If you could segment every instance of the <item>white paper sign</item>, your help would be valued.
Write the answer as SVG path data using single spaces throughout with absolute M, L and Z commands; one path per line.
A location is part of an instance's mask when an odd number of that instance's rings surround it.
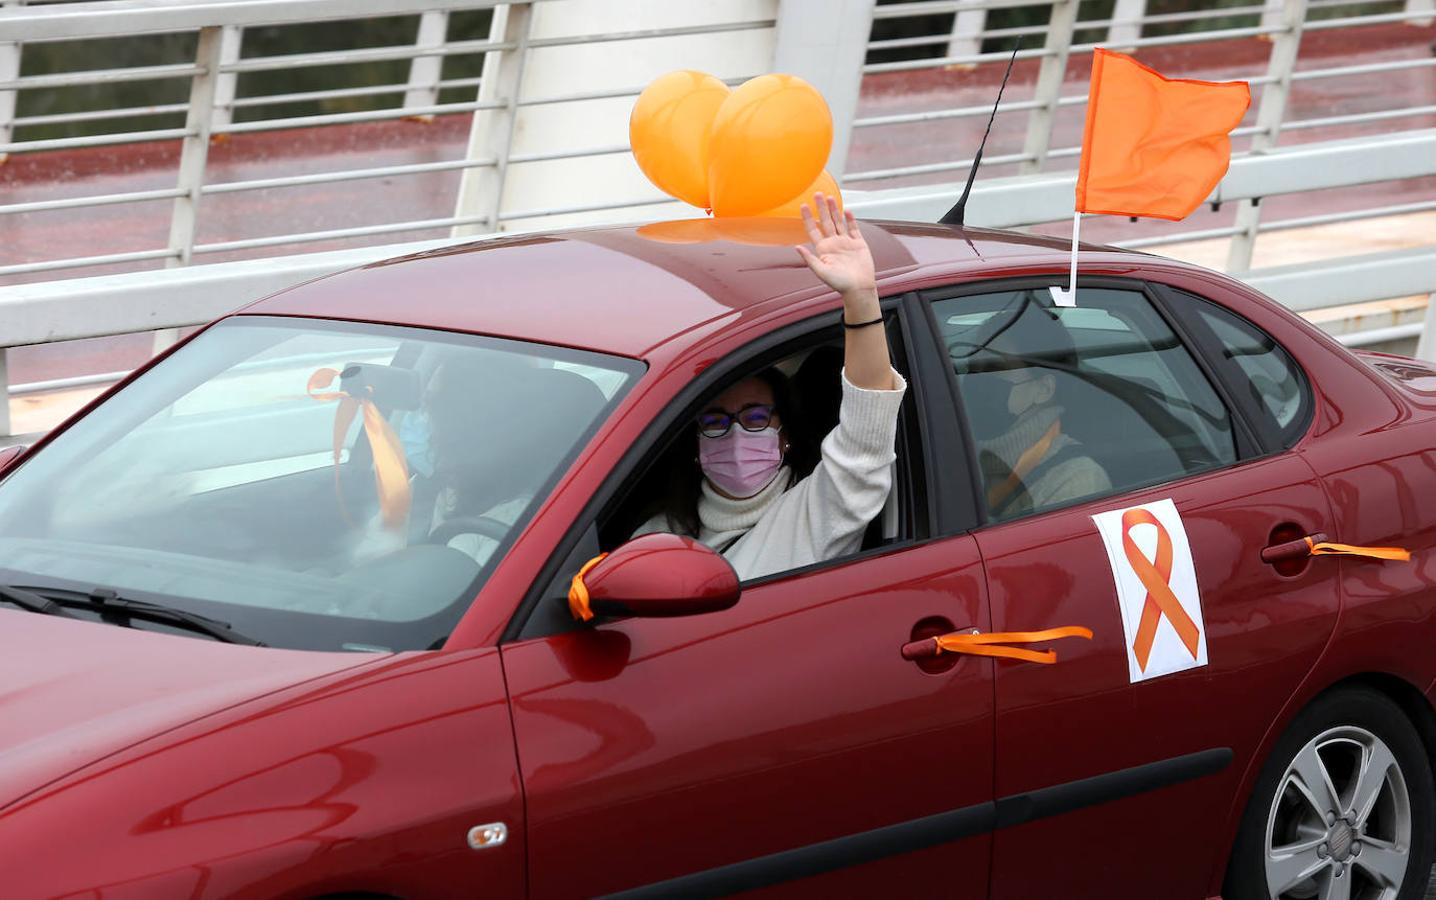
M 1137 682 L 1207 664 L 1206 630 L 1190 545 L 1178 511 L 1170 498 L 1154 503 L 1101 513 L 1092 517 L 1104 543 L 1115 585 L 1124 632 L 1130 682 Z

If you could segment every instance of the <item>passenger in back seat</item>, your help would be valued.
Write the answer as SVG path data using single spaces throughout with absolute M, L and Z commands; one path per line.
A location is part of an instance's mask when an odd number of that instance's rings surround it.
M 1111 491 L 1112 484 L 1105 470 L 1091 457 L 1081 443 L 1063 431 L 1062 385 L 1076 379 L 1077 355 L 1066 329 L 1049 310 L 1028 301 L 1014 322 L 968 356 L 958 383 L 976 445 L 989 514 L 995 519 L 1006 519 Z

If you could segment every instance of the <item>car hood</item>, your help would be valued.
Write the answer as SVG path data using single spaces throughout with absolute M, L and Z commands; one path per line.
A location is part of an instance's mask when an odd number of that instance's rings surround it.
M 372 663 L 389 655 L 281 650 L 220 643 L 208 639 L 163 634 L 0 608 L 0 808 L 63 776 L 106 755 L 209 714 L 301 682 Z

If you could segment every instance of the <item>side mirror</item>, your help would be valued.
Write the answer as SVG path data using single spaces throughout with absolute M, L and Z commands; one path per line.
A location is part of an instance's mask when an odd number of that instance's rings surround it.
M 23 455 L 27 448 L 25 445 L 14 445 L 0 449 L 0 475 L 2 475 Z
M 605 557 L 584 578 L 591 609 L 597 614 L 642 617 L 672 617 L 714 612 L 730 608 L 738 602 L 740 591 L 737 575 L 729 562 L 713 550 L 693 539 L 673 534 L 648 534 L 628 541 Z

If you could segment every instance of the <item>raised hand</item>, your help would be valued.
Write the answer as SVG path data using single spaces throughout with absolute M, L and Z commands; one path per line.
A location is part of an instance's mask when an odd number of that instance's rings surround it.
M 872 292 L 875 300 L 875 274 L 873 258 L 851 211 L 840 212 L 836 198 L 819 193 L 814 196 L 815 213 L 806 203 L 800 212 L 812 246 L 797 245 L 797 251 L 814 273 L 827 284 L 844 295 Z
M 840 213 L 836 199 L 817 192 L 814 198 L 815 213 L 805 204 L 801 213 L 812 247 L 797 245 L 798 253 L 817 276 L 842 295 L 843 321 L 851 327 L 845 329 L 844 371 L 849 382 L 860 388 L 870 390 L 892 390 L 895 385 L 875 282 L 875 267 L 871 253 L 851 212 Z

